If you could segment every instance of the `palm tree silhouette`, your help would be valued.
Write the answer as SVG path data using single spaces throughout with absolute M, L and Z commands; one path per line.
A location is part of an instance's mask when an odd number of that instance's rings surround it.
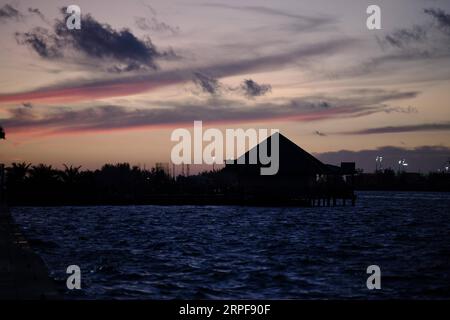
M 36 166 L 32 166 L 29 170 L 29 177 L 32 182 L 37 186 L 49 186 L 56 182 L 58 177 L 57 178 L 56 170 L 50 165 L 40 164 Z
M 8 180 L 12 181 L 14 183 L 22 183 L 26 178 L 28 173 L 29 167 L 30 169 L 31 164 L 23 162 L 19 163 L 13 162 L 10 167 L 6 169 L 8 173 Z
M 76 166 L 78 167 L 72 166 L 73 165 L 68 166 L 65 164 L 63 164 L 64 168 L 65 168 L 63 172 L 61 172 L 60 176 L 64 183 L 68 184 L 72 184 L 78 180 L 80 176 L 80 172 L 81 166 Z

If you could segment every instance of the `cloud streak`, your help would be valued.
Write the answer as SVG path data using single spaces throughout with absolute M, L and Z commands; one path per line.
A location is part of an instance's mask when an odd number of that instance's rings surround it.
M 372 134 L 382 134 L 395 133 L 416 132 L 439 131 L 450 131 L 450 121 L 445 123 L 435 123 L 419 124 L 399 126 L 389 126 L 373 128 L 366 129 L 346 132 L 341 132 L 341 134 L 351 135 Z
M 181 123 L 191 123 L 195 120 L 201 120 L 210 123 L 248 123 L 258 121 L 275 121 L 308 122 L 340 118 L 353 118 L 384 111 L 386 101 L 397 99 L 401 96 L 410 96 L 414 93 L 392 92 L 368 96 L 353 97 L 349 99 L 310 96 L 276 102 L 267 102 L 247 104 L 234 100 L 219 99 L 217 98 L 205 101 L 192 100 L 183 102 L 169 101 L 160 102 L 156 101 L 150 106 L 139 108 L 129 108 L 122 106 L 108 105 L 75 110 L 66 108 L 56 108 L 43 114 L 38 114 L 34 109 L 24 108 L 9 109 L 10 117 L 0 121 L 11 133 L 32 130 L 55 133 L 62 132 L 87 132 L 101 130 L 114 130 L 156 126 L 175 126 Z M 324 103 L 323 99 L 327 99 L 327 107 L 323 107 Z
M 211 75 L 216 78 L 274 70 L 278 70 L 302 59 L 331 55 L 356 43 L 353 39 L 344 38 L 300 47 L 291 51 L 227 62 L 221 62 L 204 66 L 165 71 L 160 71 L 147 75 L 141 75 L 125 76 L 108 79 L 86 80 L 71 81 L 67 83 L 47 86 L 30 91 L 0 94 L 0 104 L 25 101 L 33 102 L 38 101 L 48 103 L 57 103 L 71 101 L 81 101 L 100 98 L 123 96 L 152 91 L 166 86 L 184 83 L 192 80 L 194 73 Z
M 263 15 L 290 19 L 295 22 L 295 31 L 308 31 L 320 27 L 326 26 L 336 22 L 334 18 L 326 16 L 308 16 L 304 15 L 296 14 L 273 8 L 261 6 L 238 6 L 223 4 L 205 3 L 201 5 L 204 7 L 216 8 L 230 10 L 241 12 L 248 12 L 253 14 L 255 13 Z

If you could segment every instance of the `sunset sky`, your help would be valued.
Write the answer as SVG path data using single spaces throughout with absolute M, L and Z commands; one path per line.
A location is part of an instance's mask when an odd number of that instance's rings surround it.
M 0 126 L 5 128 L 7 140 L 0 140 L 0 163 L 18 162 L 47 163 L 59 167 L 64 163 L 95 169 L 105 163 L 127 162 L 150 166 L 158 162 L 169 162 L 171 146 L 170 135 L 173 129 L 181 127 L 191 128 L 194 120 L 202 120 L 206 127 L 229 128 L 276 128 L 300 146 L 326 162 L 357 161 L 357 166 L 371 172 L 375 166 L 375 156 L 384 155 L 386 167 L 395 167 L 400 158 L 406 158 L 412 171 L 442 170 L 450 154 L 450 2 L 437 0 L 359 1 L 299 1 L 233 1 L 182 0 L 166 1 L 36 1 L 0 1 Z M 81 30 L 66 30 L 62 6 L 77 4 L 82 10 Z M 371 3 L 381 6 L 382 30 L 368 30 L 366 9 Z

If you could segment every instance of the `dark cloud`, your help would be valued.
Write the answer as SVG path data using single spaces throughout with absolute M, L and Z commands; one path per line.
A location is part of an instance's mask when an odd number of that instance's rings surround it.
M 173 26 L 161 21 L 158 17 L 157 11 L 151 6 L 147 4 L 143 3 L 142 4 L 146 9 L 148 13 L 149 17 L 135 17 L 135 23 L 138 28 L 144 31 L 149 31 L 166 34 L 172 35 L 176 35 L 180 32 L 180 28 L 177 26 Z
M 318 101 L 315 106 L 316 106 L 320 108 L 329 108 L 331 107 L 330 103 L 329 103 L 325 101 Z
M 23 103 L 22 106 L 26 108 L 31 108 L 29 109 L 33 108 L 33 105 L 30 103 Z
M 18 122 L 25 121 L 33 121 L 37 120 L 40 116 L 34 111 L 30 109 L 32 108 L 15 108 L 8 110 L 11 115 L 11 117 L 12 118 L 3 120 L 1 120 L 6 122 L 4 123 L 10 123 L 11 120 L 20 121 Z
M 388 126 L 375 128 L 371 128 L 360 130 L 347 132 L 343 132 L 343 134 L 359 135 L 360 134 L 378 134 L 395 133 L 414 132 L 437 131 L 450 131 L 450 122 L 445 123 L 437 123 L 419 124 L 399 126 Z
M 424 9 L 424 13 L 434 20 L 420 25 L 416 25 L 412 27 L 399 29 L 386 35 L 382 39 L 378 38 L 378 42 L 384 50 L 391 48 L 397 50 L 397 56 L 404 59 L 420 59 L 446 56 L 450 55 L 450 46 L 448 45 L 450 41 L 450 15 L 441 9 L 429 8 L 431 9 Z
M 315 154 L 322 162 L 338 165 L 342 162 L 349 161 L 355 161 L 357 167 L 364 169 L 365 172 L 373 172 L 375 169 L 375 158 L 378 156 L 383 156 L 383 167 L 397 170 L 399 159 L 405 159 L 408 163 L 408 170 L 425 172 L 434 171 L 438 169 L 442 169 L 443 164 L 450 158 L 450 148 L 443 146 L 423 146 L 412 149 L 390 146 L 386 146 L 371 150 L 352 151 L 344 150 L 334 152 L 328 152 Z
M 7 4 L 0 8 L 0 22 L 3 21 L 10 20 L 8 19 L 13 19 L 17 21 L 23 20 L 28 16 L 23 14 L 22 14 L 19 10 L 12 6 L 12 5 Z M 47 23 L 49 23 L 48 22 L 43 13 L 37 8 L 31 8 L 31 7 L 27 10 L 30 15 L 37 15 L 42 20 Z
M 10 5 L 9 4 L 5 4 L 4 6 L 0 8 L 0 22 L 5 21 L 10 19 L 19 20 L 23 18 L 23 16 L 17 9 Z
M 143 40 L 139 39 L 132 34 L 130 30 L 124 29 L 117 31 L 107 24 L 101 24 L 88 14 L 83 15 L 82 29 L 78 32 L 74 32 L 66 28 L 65 21 L 59 21 L 55 27 L 55 32 L 64 46 L 74 48 L 90 57 L 102 59 L 105 58 L 112 58 L 128 65 L 147 66 L 156 69 L 155 59 L 161 57 L 165 54 L 158 51 L 149 38 Z
M 194 80 L 193 80 L 196 85 L 201 91 L 202 93 L 206 93 L 214 97 L 221 95 L 232 94 L 237 94 L 242 95 L 249 99 L 253 99 L 253 98 L 258 96 L 262 96 L 271 91 L 271 86 L 267 84 L 259 84 L 255 81 L 251 79 L 247 79 L 243 81 L 241 85 L 237 87 L 229 86 L 222 83 L 216 78 L 209 75 L 203 74 L 196 71 Z M 193 91 L 194 95 L 198 92 Z
M 58 37 L 53 34 L 46 29 L 41 27 L 35 27 L 31 32 L 19 33 L 16 34 L 16 39 L 19 44 L 26 45 L 33 49 L 41 58 L 51 59 L 63 57 L 62 46 Z
M 149 38 L 143 39 L 138 39 L 129 29 L 115 30 L 109 25 L 100 23 L 89 14 L 84 14 L 82 24 L 81 30 L 68 30 L 64 19 L 57 20 L 52 31 L 42 28 L 36 28 L 28 32 L 15 34 L 17 41 L 21 44 L 27 45 L 42 57 L 48 59 L 60 58 L 76 53 L 88 58 L 94 59 L 99 62 L 113 62 L 113 66 L 108 68 L 107 71 L 118 72 L 130 71 L 142 69 L 157 69 L 156 59 L 174 57 L 173 52 L 160 52 L 153 44 Z
M 392 72 L 397 71 L 398 75 L 408 71 L 412 68 L 404 65 L 410 63 L 425 62 L 428 60 L 443 60 L 450 58 L 450 33 L 446 26 L 446 19 L 449 15 L 440 9 L 425 9 L 424 13 L 426 20 L 421 24 L 395 30 L 380 37 L 376 35 L 376 39 L 383 52 L 382 55 L 370 58 L 359 64 L 329 74 L 329 77 L 335 79 L 359 77 L 364 77 L 371 73 L 383 76 L 388 72 Z M 430 80 L 430 73 L 419 74 L 414 77 L 409 76 L 403 80 L 406 82 L 417 82 Z M 441 72 L 435 72 L 432 77 L 433 81 L 440 80 L 448 80 L 450 76 Z M 441 23 L 436 23 L 437 19 L 433 15 L 440 17 Z
M 446 31 L 450 31 L 450 14 L 447 14 L 444 10 L 437 8 L 427 8 L 429 9 L 424 9 L 424 12 L 429 15 L 433 17 L 438 23 L 439 27 L 445 30 Z
M 323 101 L 323 99 L 327 97 L 319 96 L 317 97 L 311 97 L 309 108 L 314 109 L 325 109 L 330 108 L 332 107 L 331 103 L 343 104 L 344 100 L 339 101 L 340 99 L 336 97 L 330 97 L 326 98 L 331 100 L 332 102 Z M 297 100 L 292 100 L 290 103 L 294 106 L 297 102 Z M 348 103 L 354 103 L 352 102 L 348 101 L 350 102 Z
M 253 80 L 251 79 L 247 79 L 245 80 L 244 80 L 241 86 L 245 96 L 249 98 L 257 97 L 258 96 L 262 96 L 271 91 L 272 89 L 271 85 L 267 84 L 259 84 Z
M 410 29 L 403 29 L 397 30 L 392 33 L 385 36 L 385 41 L 388 45 L 399 48 L 404 48 L 412 43 L 421 42 L 425 40 L 427 35 L 428 28 L 421 26 L 416 25 Z
M 180 28 L 177 26 L 172 26 L 164 22 L 160 21 L 159 21 L 157 17 L 147 17 L 149 18 L 141 17 L 135 17 L 135 23 L 138 28 L 144 31 L 150 31 L 160 33 L 166 33 L 172 35 L 176 35 L 180 33 Z
M 222 85 L 219 81 L 219 80 L 208 75 L 198 72 L 194 73 L 195 77 L 193 81 L 196 85 L 202 92 L 207 93 L 213 96 L 219 95 L 221 91 Z
M 48 23 L 48 22 L 43 13 L 37 8 L 30 8 L 32 7 L 28 8 L 28 12 L 32 14 L 36 15 L 42 20 L 47 23 Z
M 314 133 L 315 135 L 323 137 L 328 135 L 324 133 L 316 130 Z

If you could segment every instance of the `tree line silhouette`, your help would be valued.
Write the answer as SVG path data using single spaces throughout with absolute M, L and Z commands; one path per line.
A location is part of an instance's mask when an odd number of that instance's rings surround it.
M 57 169 L 49 165 L 41 164 L 35 165 L 24 163 L 12 163 L 6 170 L 6 185 L 8 204 L 13 205 L 73 205 L 96 204 L 137 204 L 152 203 L 156 196 L 160 197 L 184 194 L 197 194 L 208 195 L 226 192 L 232 192 L 233 184 L 222 171 L 204 172 L 197 175 L 173 177 L 163 170 L 155 168 L 145 169 L 125 163 L 107 164 L 96 170 L 81 170 L 81 166 L 64 165 L 64 169 Z
M 42 164 L 34 165 L 23 162 L 11 164 L 6 170 L 6 190 L 7 200 L 10 205 L 80 205 L 173 204 L 192 204 L 205 203 L 214 204 L 227 203 L 224 198 L 231 200 L 243 195 L 237 178 L 225 169 L 200 173 L 196 175 L 172 177 L 162 169 L 155 168 L 145 169 L 125 163 L 107 164 L 96 170 L 81 170 L 81 166 L 63 165 L 63 169 L 57 169 L 49 165 Z M 385 190 L 450 191 L 450 173 L 432 173 L 425 175 L 415 173 L 395 172 L 391 170 L 385 170 L 370 174 L 359 173 L 354 178 L 354 189 L 359 190 Z
M 450 191 L 450 173 L 445 171 L 439 172 L 432 172 L 425 174 L 411 172 L 397 171 L 397 172 L 392 169 L 385 169 L 383 170 L 378 170 L 374 173 L 360 173 L 355 176 L 354 183 L 356 190 L 367 190 L 380 191 L 384 190 L 389 191 L 435 191 L 446 192 Z

